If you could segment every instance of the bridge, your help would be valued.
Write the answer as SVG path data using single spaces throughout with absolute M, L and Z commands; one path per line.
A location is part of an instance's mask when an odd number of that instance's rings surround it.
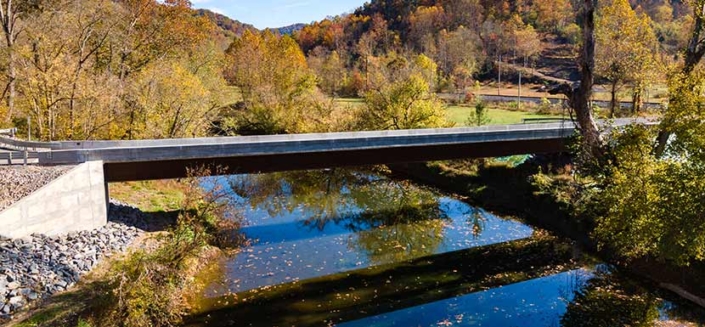
M 71 170 L 42 188 L 0 212 L 1 236 L 15 238 L 38 233 L 50 235 L 95 228 L 107 223 L 108 182 L 134 181 L 186 177 L 188 168 L 204 165 L 210 167 L 217 165 L 228 169 L 218 173 L 229 174 L 324 168 L 348 166 L 504 156 L 522 154 L 560 152 L 565 150 L 566 140 L 576 133 L 572 121 L 463 128 L 332 133 L 289 135 L 122 141 L 92 141 L 28 142 L 0 136 L 0 147 L 22 154 L 24 158 L 35 158 L 38 165 L 76 165 Z M 650 124 L 642 120 L 625 119 L 616 121 L 609 127 L 620 126 L 636 122 Z
M 439 129 L 330 133 L 287 135 L 120 141 L 32 142 L 27 143 L 16 141 L 12 144 L 17 148 L 24 144 L 40 151 L 30 153 L 29 157 L 37 156 L 39 165 L 72 165 L 93 161 L 103 161 L 106 182 L 135 181 L 186 177 L 188 167 L 217 165 L 228 169 L 222 173 L 232 174 L 327 168 L 336 167 L 489 157 L 539 153 L 552 153 L 565 151 L 565 140 L 576 132 L 573 122 L 561 122 Z M 634 122 L 649 123 L 645 120 L 619 119 L 612 126 L 623 126 Z

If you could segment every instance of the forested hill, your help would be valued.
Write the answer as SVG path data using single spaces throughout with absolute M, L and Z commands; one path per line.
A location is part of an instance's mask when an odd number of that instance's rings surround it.
M 252 25 L 243 23 L 221 14 L 205 9 L 197 9 L 196 12 L 198 16 L 205 16 L 217 26 L 223 30 L 224 34 L 230 38 L 236 36 L 240 36 L 246 30 L 256 31 L 257 29 Z
M 541 34 L 555 34 L 559 41 L 570 42 L 575 40 L 578 27 L 575 23 L 574 0 L 412 0 L 372 0 L 348 15 L 340 16 L 309 24 L 297 34 L 297 39 L 306 53 L 319 46 L 339 50 L 341 46 L 351 48 L 357 45 L 365 34 L 373 34 L 387 46 L 396 41 L 398 46 L 423 51 L 428 49 L 432 40 L 443 32 L 451 32 L 463 27 L 476 32 L 476 36 L 483 42 L 482 47 L 485 52 L 496 52 L 509 43 L 513 37 L 511 30 L 530 26 Z M 660 41 L 666 45 L 673 46 L 678 42 L 677 38 L 683 35 L 680 31 L 680 26 L 687 22 L 681 21 L 688 12 L 688 7 L 680 0 L 629 0 L 630 5 L 639 13 L 646 13 L 652 20 Z M 605 6 L 612 1 L 601 1 L 601 5 Z M 380 33 L 384 34 L 385 41 L 378 38 Z
M 294 24 L 278 28 L 274 29 L 283 35 L 286 34 L 292 34 L 302 29 L 306 26 L 306 24 L 298 23 L 299 24 Z

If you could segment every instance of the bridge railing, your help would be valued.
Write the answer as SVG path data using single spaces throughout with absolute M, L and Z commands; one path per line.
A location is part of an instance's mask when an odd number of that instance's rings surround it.
M 17 128 L 12 128 L 8 129 L 0 129 L 0 135 L 6 135 L 12 138 L 14 138 L 17 131 Z
M 14 134 L 16 133 L 16 129 L 12 129 L 10 130 L 1 130 L 9 132 L 6 134 L 1 132 L 0 134 L 10 135 L 11 137 L 0 136 L 0 147 L 10 151 L 6 151 L 0 152 L 0 164 L 5 162 L 9 165 L 13 165 L 13 160 L 21 158 L 24 165 L 28 164 L 29 159 L 38 159 L 39 155 L 39 152 L 48 150 L 61 149 L 61 144 L 57 142 L 39 142 L 27 141 L 14 138 Z
M 548 121 L 542 119 L 523 124 L 435 129 L 397 130 L 283 135 L 222 137 L 145 140 L 86 141 L 30 142 L 0 137 L 0 147 L 14 146 L 13 150 L 26 152 L 32 149 L 39 154 L 39 162 L 46 165 L 75 163 L 91 159 L 107 160 L 109 153 L 119 153 L 109 159 L 116 161 L 138 160 L 143 158 L 128 158 L 127 154 L 140 153 L 150 156 L 173 157 L 186 158 L 186 152 L 195 151 L 194 148 L 207 148 L 217 152 L 225 148 L 232 149 L 228 155 L 244 155 L 245 149 L 253 149 L 270 153 L 274 146 L 290 148 L 304 148 L 309 149 L 315 145 L 318 150 L 330 149 L 331 144 L 345 144 L 350 149 L 354 148 L 394 146 L 417 146 L 433 140 L 448 142 L 491 142 L 501 139 L 506 141 L 510 138 L 567 138 L 575 133 L 575 125 L 568 120 Z M 614 121 L 600 121 L 599 124 L 615 124 L 619 126 L 631 123 L 639 123 L 654 124 L 643 119 L 619 119 Z M 213 157 L 213 154 L 194 152 L 194 156 L 201 158 Z M 36 149 L 46 149 L 41 152 Z
M 568 131 L 572 131 L 573 125 L 558 126 L 555 121 L 541 121 L 533 124 L 497 125 L 490 125 L 478 127 L 467 127 L 431 129 L 372 131 L 325 133 L 250 136 L 216 137 L 172 139 L 136 140 L 92 141 L 65 141 L 57 142 L 60 146 L 60 150 L 100 149 L 113 148 L 148 147 L 203 145 L 246 143 L 260 143 L 290 141 L 303 141 L 333 139 L 361 139 L 380 136 L 389 137 L 421 136 L 426 135 L 437 135 L 445 133 L 454 134 L 459 132 L 480 133 L 547 129 L 564 128 Z

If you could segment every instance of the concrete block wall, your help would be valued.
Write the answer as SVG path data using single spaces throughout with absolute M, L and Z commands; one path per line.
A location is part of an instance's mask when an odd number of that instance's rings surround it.
M 35 234 L 54 235 L 77 231 L 96 229 L 107 223 L 107 194 L 102 161 L 94 161 L 81 164 L 28 196 L 22 199 L 0 213 L 0 236 L 11 238 L 20 238 Z

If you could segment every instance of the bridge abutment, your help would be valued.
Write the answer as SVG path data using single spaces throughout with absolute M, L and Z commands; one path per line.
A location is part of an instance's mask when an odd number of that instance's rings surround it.
M 101 227 L 107 223 L 108 196 L 102 161 L 90 161 L 77 166 L 38 190 L 18 201 L 8 208 L 0 212 L 0 237 L 19 238 L 35 234 L 43 234 L 49 236 L 71 232 L 95 229 Z

